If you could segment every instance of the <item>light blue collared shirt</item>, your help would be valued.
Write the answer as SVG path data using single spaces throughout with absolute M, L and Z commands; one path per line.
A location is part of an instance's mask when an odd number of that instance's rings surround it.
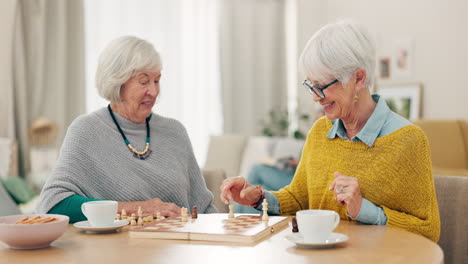
M 332 127 L 327 135 L 327 137 L 332 139 L 338 137 L 347 140 L 358 142 L 360 141 L 371 147 L 373 146 L 376 139 L 391 133 L 403 127 L 411 124 L 411 122 L 390 110 L 390 109 L 384 100 L 380 100 L 380 96 L 376 94 L 372 95 L 373 100 L 377 103 L 374 111 L 360 132 L 350 140 L 347 136 L 345 128 L 341 119 L 332 120 Z M 365 224 L 386 225 L 387 217 L 382 209 L 363 197 L 360 211 L 355 218 L 351 218 Z M 269 206 L 268 214 L 280 215 L 280 210 L 279 201 L 275 195 L 268 191 L 265 191 L 265 199 L 267 199 Z M 259 205 L 258 210 L 262 210 L 262 205 Z

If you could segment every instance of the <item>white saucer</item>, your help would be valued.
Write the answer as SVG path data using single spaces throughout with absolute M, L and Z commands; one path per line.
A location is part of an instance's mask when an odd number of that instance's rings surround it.
M 294 234 L 287 235 L 285 238 L 289 240 L 290 242 L 295 243 L 298 248 L 325 248 L 332 247 L 338 244 L 346 242 L 349 238 L 347 235 L 339 233 L 331 233 L 330 235 L 325 241 L 317 243 L 304 243 L 302 235 L 299 233 L 292 233 Z
M 109 226 L 99 227 L 92 227 L 88 221 L 83 221 L 74 223 L 73 225 L 77 228 L 81 230 L 88 231 L 99 232 L 116 230 L 125 226 L 128 225 L 128 221 L 124 220 L 115 220 L 113 224 Z

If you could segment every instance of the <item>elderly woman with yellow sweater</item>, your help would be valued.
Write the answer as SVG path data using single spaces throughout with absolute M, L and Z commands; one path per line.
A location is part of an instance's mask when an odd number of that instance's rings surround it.
M 323 26 L 309 41 L 300 58 L 300 66 L 307 77 L 303 84 L 312 94 L 313 100 L 321 105 L 326 116 L 316 121 L 308 135 L 299 166 L 291 183 L 279 191 L 269 192 L 249 184 L 242 178 L 238 177 L 225 180 L 221 187 L 221 199 L 226 203 L 233 201 L 261 210 L 263 198 L 268 200 L 268 214 L 295 214 L 296 211 L 306 209 L 325 209 L 337 211 L 342 219 L 353 220 L 366 224 L 395 226 L 422 235 L 434 241 L 439 240 L 440 230 L 440 220 L 433 179 L 428 141 L 423 132 L 407 120 L 391 111 L 383 99 L 378 95 L 369 93 L 374 81 L 376 58 L 375 45 L 369 33 L 362 26 L 349 20 Z

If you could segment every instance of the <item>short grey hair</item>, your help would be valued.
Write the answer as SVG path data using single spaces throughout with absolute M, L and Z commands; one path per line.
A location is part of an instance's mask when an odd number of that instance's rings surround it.
M 112 102 L 121 102 L 120 93 L 120 89 L 122 85 L 135 75 L 137 71 L 144 70 L 162 70 L 162 64 L 160 56 L 151 43 L 145 40 L 132 36 L 122 36 L 110 42 L 100 55 L 96 75 L 96 86 L 100 96 Z
M 347 84 L 355 70 L 361 68 L 366 71 L 366 81 L 364 86 L 369 89 L 373 86 L 375 77 L 376 57 L 376 52 L 375 43 L 369 32 L 361 25 L 349 20 L 343 20 L 335 23 L 326 25 L 313 35 L 308 42 L 301 55 L 299 61 L 299 67 L 303 74 L 307 76 L 313 76 L 314 79 L 321 83 L 329 82 L 336 78 L 345 85 Z

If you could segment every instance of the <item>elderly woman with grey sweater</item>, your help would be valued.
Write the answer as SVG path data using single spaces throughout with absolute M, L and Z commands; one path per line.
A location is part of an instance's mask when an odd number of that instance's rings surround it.
M 42 190 L 37 212 L 42 213 L 52 213 L 68 215 L 72 223 L 86 219 L 81 211 L 81 203 L 97 200 L 118 200 L 119 210 L 124 209 L 129 213 L 136 212 L 138 205 L 146 212 L 159 212 L 164 216 L 173 216 L 180 213 L 180 207 L 190 208 L 196 205 L 200 213 L 217 212 L 212 203 L 213 195 L 207 188 L 193 153 L 190 140 L 183 125 L 174 119 L 165 118 L 151 111 L 159 94 L 162 64 L 159 55 L 152 45 L 146 41 L 135 37 L 125 36 L 112 41 L 100 56 L 96 77 L 96 84 L 100 95 L 110 101 L 109 105 L 92 113 L 78 117 L 69 127 L 63 143 L 57 165 Z

